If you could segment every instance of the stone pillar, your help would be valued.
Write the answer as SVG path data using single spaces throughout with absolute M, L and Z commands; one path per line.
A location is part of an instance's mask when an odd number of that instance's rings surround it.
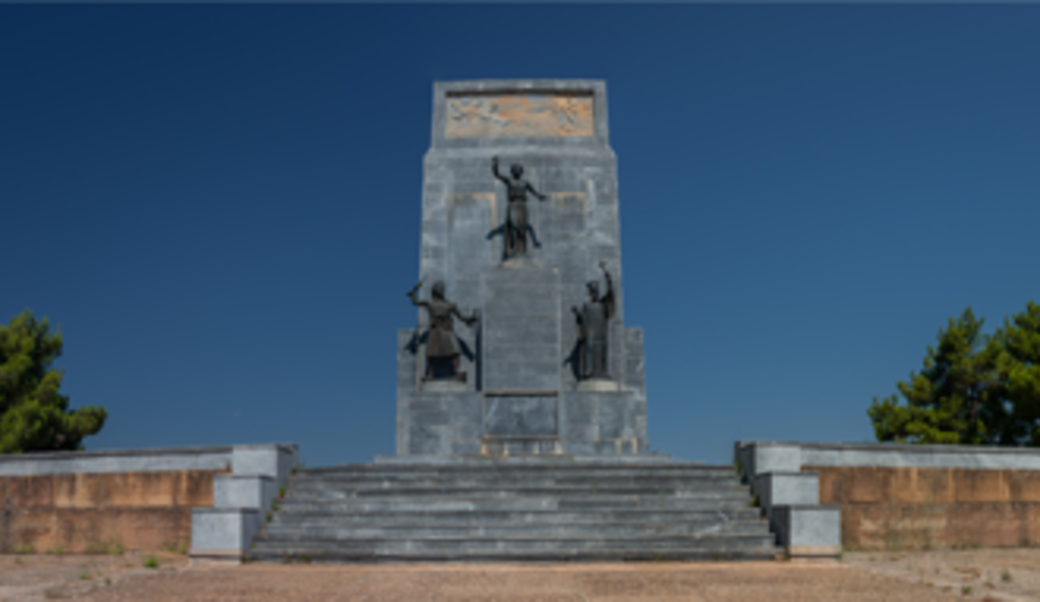
M 466 350 L 460 368 L 468 374 L 465 386 L 431 386 L 417 380 L 424 361 L 421 343 L 422 322 L 416 337 L 402 333 L 398 340 L 398 454 L 511 454 L 516 453 L 637 454 L 646 452 L 646 405 L 641 331 L 625 326 L 615 155 L 609 145 L 605 83 L 591 80 L 493 80 L 435 83 L 432 145 L 424 160 L 420 276 L 428 283 L 444 280 L 449 298 L 465 311 L 481 309 L 481 325 L 472 331 L 460 325 L 456 330 Z M 610 326 L 609 357 L 610 386 L 580 391 L 575 363 L 577 331 L 571 307 L 585 302 L 588 280 L 603 280 L 599 263 L 605 262 L 614 282 L 615 314 Z M 499 157 L 500 174 L 508 174 L 513 163 L 523 166 L 523 176 L 546 200 L 529 194 L 527 204 L 529 225 L 527 255 L 505 261 L 503 236 L 508 206 L 506 186 L 492 174 L 492 157 Z

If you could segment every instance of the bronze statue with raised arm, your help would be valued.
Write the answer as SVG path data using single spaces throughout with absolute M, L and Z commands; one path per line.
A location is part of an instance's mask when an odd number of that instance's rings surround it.
M 608 337 L 609 321 L 614 315 L 614 295 L 611 277 L 604 262 L 600 262 L 599 266 L 603 271 L 606 283 L 606 292 L 600 297 L 598 281 L 587 282 L 589 301 L 583 304 L 582 308 L 572 307 L 577 320 L 579 336 L 579 376 L 581 380 L 594 379 L 609 380 L 608 359 Z
M 465 382 L 466 376 L 460 369 L 460 347 L 454 332 L 454 316 L 471 326 L 477 321 L 476 313 L 467 316 L 463 315 L 455 304 L 445 299 L 445 284 L 441 281 L 435 282 L 431 290 L 432 297 L 429 301 L 417 299 L 417 294 L 422 284 L 421 280 L 407 294 L 415 306 L 426 308 L 430 321 L 426 343 L 426 371 L 422 380 L 426 381 L 438 378 L 459 380 Z M 446 376 L 442 376 L 447 370 L 451 370 Z
M 523 167 L 519 164 L 513 164 L 510 169 L 511 177 L 502 176 L 499 171 L 499 161 L 496 155 L 492 160 L 492 171 L 495 177 L 506 185 L 508 198 L 507 216 L 504 233 L 505 243 L 505 255 L 507 259 L 513 257 L 525 255 L 527 250 L 527 233 L 529 225 L 527 203 L 527 192 L 531 193 L 541 201 L 545 201 L 547 196 L 536 191 L 530 183 L 523 178 Z

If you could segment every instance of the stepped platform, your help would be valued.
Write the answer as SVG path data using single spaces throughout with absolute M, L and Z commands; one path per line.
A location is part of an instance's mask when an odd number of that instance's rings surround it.
M 256 539 L 250 557 L 255 560 L 281 561 L 286 560 L 357 562 L 462 561 L 541 561 L 774 559 L 781 553 L 759 509 L 751 507 L 751 494 L 732 467 L 673 461 L 666 458 L 513 458 L 503 459 L 421 458 L 380 459 L 371 464 L 299 469 L 289 482 L 286 496 Z

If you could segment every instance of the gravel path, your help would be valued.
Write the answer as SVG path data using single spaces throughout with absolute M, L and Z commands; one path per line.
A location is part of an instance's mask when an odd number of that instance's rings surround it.
M 901 554 L 848 553 L 841 562 L 760 562 L 591 564 L 323 565 L 250 564 L 239 566 L 191 563 L 183 556 L 168 553 L 156 554 L 157 568 L 144 567 L 148 555 L 129 553 L 119 556 L 88 556 L 0 555 L 0 602 L 30 602 L 59 599 L 140 602 L 242 602 L 260 600 L 296 601 L 478 601 L 485 602 L 686 600 L 712 602 L 824 601 L 831 602 L 913 602 L 981 600 L 992 602 L 1040 599 L 1040 550 L 1015 549 Z

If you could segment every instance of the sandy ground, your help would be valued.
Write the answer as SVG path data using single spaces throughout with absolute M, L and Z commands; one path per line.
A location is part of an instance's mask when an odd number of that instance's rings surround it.
M 145 568 L 146 555 L 133 553 L 115 556 L 0 555 L 0 601 L 21 602 L 61 599 L 140 602 L 204 601 L 239 602 L 258 600 L 299 601 L 361 601 L 366 600 L 411 601 L 614 601 L 685 600 L 710 602 L 827 601 L 841 602 L 975 600 L 993 601 L 1040 600 L 1040 549 L 950 551 L 900 554 L 880 553 L 847 553 L 840 562 L 756 562 L 596 564 L 364 565 L 247 564 L 239 566 L 190 562 L 183 556 L 170 553 L 155 554 L 159 567 Z

